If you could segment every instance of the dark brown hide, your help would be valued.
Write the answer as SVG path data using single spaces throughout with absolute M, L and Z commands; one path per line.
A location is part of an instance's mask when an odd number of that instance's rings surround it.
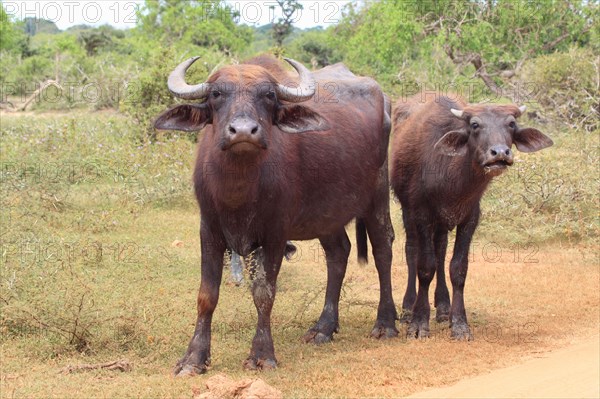
M 368 232 L 381 284 L 381 296 L 373 335 L 377 337 L 398 335 L 395 326 L 396 312 L 391 291 L 390 268 L 394 235 L 389 215 L 387 152 L 390 128 L 389 104 L 375 80 L 354 76 L 345 66 L 338 64 L 312 73 L 318 87 L 313 98 L 301 103 L 289 103 L 276 98 L 274 86 L 279 83 L 290 85 L 294 81 L 278 61 L 262 57 L 243 64 L 223 67 L 208 79 L 212 89 L 203 103 L 175 107 L 159 117 L 156 123 L 157 128 L 201 128 L 206 125 L 199 147 L 194 175 L 195 190 L 201 210 L 202 279 L 196 329 L 187 351 L 175 370 L 179 375 L 205 372 L 210 358 L 210 328 L 212 312 L 218 300 L 224 250 L 230 248 L 244 256 L 252 254 L 257 263 L 252 291 L 258 314 L 257 330 L 245 366 L 249 368 L 273 368 L 276 362 L 270 327 L 270 315 L 275 295 L 275 285 L 287 240 L 319 239 L 325 251 L 328 273 L 325 307 L 318 321 L 303 338 L 308 342 L 320 343 L 331 340 L 338 327 L 338 302 L 351 244 L 343 227 L 357 217 Z M 189 119 L 182 117 L 187 112 Z
M 429 311 L 428 288 L 437 269 L 437 282 L 435 294 L 438 321 L 450 320 L 453 338 L 472 339 L 468 324 L 464 307 L 463 292 L 468 266 L 468 250 L 480 216 L 480 200 L 492 178 L 500 174 L 513 163 L 512 145 L 525 152 L 537 151 L 552 145 L 552 141 L 536 129 L 519 127 L 515 121 L 521 114 L 520 108 L 514 105 L 470 105 L 457 96 L 447 97 L 439 95 L 424 101 L 419 97 L 397 102 L 393 112 L 394 128 L 391 171 L 391 185 L 402 206 L 403 221 L 406 232 L 406 256 L 409 272 L 407 289 L 403 301 L 404 314 L 410 319 L 408 336 L 425 337 L 429 335 Z M 450 265 L 450 275 L 453 288 L 452 305 L 445 281 L 444 264 L 448 232 L 458 226 L 453 255 Z M 419 290 L 417 295 L 415 284 L 418 275 Z

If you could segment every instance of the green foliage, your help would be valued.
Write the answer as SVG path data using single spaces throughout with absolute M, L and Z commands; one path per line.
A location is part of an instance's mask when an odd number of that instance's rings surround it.
M 127 85 L 126 94 L 120 101 L 120 109 L 139 125 L 144 133 L 140 140 L 155 139 L 155 133 L 152 124 L 158 114 L 174 103 L 174 99 L 166 85 L 166 78 L 175 66 L 184 59 L 192 55 L 202 57 L 190 70 L 187 76 L 190 82 L 204 81 L 215 66 L 234 57 L 250 43 L 252 32 L 250 27 L 236 25 L 234 21 L 235 15 L 230 7 L 223 2 L 205 1 L 191 1 L 187 2 L 173 1 L 160 2 L 148 1 L 140 15 L 140 23 L 131 33 L 129 40 L 140 63 L 144 66 Z
M 3 7 L 0 4 L 0 67 L 3 73 L 0 77 L 0 82 L 6 81 L 6 73 L 8 68 L 15 65 L 12 56 L 20 57 L 23 55 L 29 55 L 29 38 L 24 32 L 22 28 L 23 23 L 12 21 L 9 15 L 5 12 Z
M 275 40 L 276 47 L 282 47 L 285 38 L 289 36 L 292 31 L 292 23 L 296 13 L 302 10 L 303 6 L 296 0 L 276 0 L 282 15 L 277 21 L 272 23 L 272 35 Z M 272 10 L 276 7 L 270 6 Z
M 443 41 L 454 51 L 456 56 L 478 54 L 493 69 L 512 69 L 516 67 L 516 62 L 520 59 L 567 48 L 572 42 L 585 44 L 589 42 L 589 21 L 585 15 L 594 7 L 587 2 L 577 2 L 571 3 L 558 0 L 545 1 L 511 0 L 503 0 L 495 2 L 447 2 L 444 6 L 436 8 L 431 14 L 425 14 L 423 20 L 433 25 L 438 21 L 444 24 L 444 28 L 439 28 L 438 40 Z M 437 25 L 433 31 L 438 30 Z
M 113 38 L 118 38 L 122 39 L 125 36 L 123 32 L 115 29 L 108 25 L 106 25 L 96 29 L 89 29 L 81 30 L 78 36 L 79 40 L 82 44 L 88 56 L 94 56 L 101 50 L 114 46 Z
M 340 24 L 332 29 L 334 46 L 343 54 L 346 62 L 359 72 L 371 75 L 384 75 L 390 81 L 389 75 L 395 74 L 404 61 L 415 59 L 420 54 L 426 53 L 432 47 L 427 42 L 421 41 L 417 44 L 418 35 L 422 29 L 422 24 L 414 18 L 414 14 L 411 9 L 415 2 L 387 1 L 374 3 L 359 11 L 349 8 L 346 12 L 346 16 Z
M 83 56 L 83 52 L 80 44 L 78 41 L 76 36 L 67 32 L 62 32 L 58 34 L 53 34 L 41 33 L 34 36 L 31 40 L 30 48 L 37 55 L 45 56 L 49 58 L 53 58 L 58 54 L 65 54 L 67 53 L 72 56 L 79 57 Z
M 45 80 L 54 79 L 67 86 L 59 101 L 36 101 L 33 106 L 39 109 L 56 109 L 88 106 L 94 109 L 109 107 L 122 110 L 147 129 L 156 112 L 174 101 L 163 84 L 176 61 L 199 54 L 207 64 L 194 66 L 192 79 L 202 79 L 221 61 L 239 61 L 265 51 L 281 56 L 285 54 L 315 68 L 342 61 L 355 73 L 375 77 L 391 97 L 407 96 L 420 90 L 452 90 L 467 94 L 470 101 L 506 97 L 515 102 L 513 94 L 525 80 L 534 81 L 548 93 L 563 92 L 564 96 L 539 98 L 540 106 L 556 109 L 555 103 L 569 104 L 569 111 L 553 113 L 574 125 L 582 117 L 586 129 L 594 129 L 594 81 L 588 64 L 581 56 L 573 66 L 568 67 L 568 59 L 576 49 L 587 49 L 590 56 L 600 51 L 599 7 L 597 2 L 580 1 L 536 0 L 465 1 L 441 0 L 420 2 L 395 0 L 347 5 L 340 23 L 327 28 L 297 29 L 287 20 L 286 36 L 279 46 L 272 47 L 272 34 L 301 4 L 282 0 L 280 6 L 288 11 L 282 20 L 260 27 L 251 27 L 236 23 L 238 16 L 230 4 L 224 1 L 201 0 L 189 1 L 165 0 L 146 2 L 140 11 L 138 26 L 123 32 L 107 26 L 96 28 L 82 25 L 57 34 L 53 23 L 46 21 L 11 21 L 5 13 L 0 20 L 2 33 L 0 68 L 0 82 L 8 82 L 5 93 L 24 96 Z M 547 80 L 557 74 L 569 78 L 567 91 L 555 86 L 557 81 Z M 553 53 L 563 54 L 551 68 L 536 74 L 527 71 L 552 63 Z M 92 101 L 84 97 L 90 84 L 103 94 Z M 580 79 L 574 76 L 579 67 L 586 71 Z
M 153 122 L 159 114 L 175 103 L 175 99 L 166 86 L 166 78 L 169 74 L 183 59 L 176 57 L 173 48 L 165 49 L 159 48 L 152 52 L 143 60 L 147 67 L 128 83 L 126 94 L 122 99 L 120 105 L 120 110 L 130 117 L 140 128 L 143 133 L 139 140 L 144 141 L 148 139 L 153 140 L 156 133 L 153 127 Z M 224 55 L 216 51 L 199 48 L 193 53 L 201 57 L 189 70 L 185 78 L 191 83 L 204 81 L 216 66 L 227 61 Z
M 301 33 L 288 45 L 288 56 L 289 56 L 308 65 L 312 65 L 315 68 L 320 68 L 341 61 L 342 58 L 332 42 L 332 37 L 329 32 L 320 28 L 312 28 Z
M 23 29 L 27 35 L 32 36 L 43 33 L 50 34 L 56 34 L 60 32 L 60 31 L 54 22 L 50 21 L 40 18 L 26 17 L 24 20 Z
M 224 1 L 202 0 L 190 1 L 166 0 L 164 1 L 147 1 L 139 15 L 138 33 L 144 36 L 145 40 L 150 43 L 161 43 L 166 46 L 175 46 L 183 50 L 190 45 L 205 47 L 214 47 L 220 51 L 229 54 L 237 53 L 250 43 L 252 36 L 251 30 L 246 27 L 236 25 L 234 21 L 235 13 Z
M 398 84 L 423 84 L 438 79 L 447 83 L 487 77 L 486 85 L 494 94 L 495 87 L 506 84 L 498 77 L 503 73 L 517 73 L 524 60 L 556 51 L 565 51 L 573 42 L 580 46 L 598 46 L 592 40 L 598 29 L 598 2 L 565 2 L 558 0 L 530 1 L 526 0 L 474 1 L 460 1 L 446 0 L 417 2 L 396 0 L 370 3 L 359 9 L 349 6 L 342 21 L 327 32 L 331 35 L 331 45 L 351 68 L 359 73 L 376 76 L 386 89 L 393 93 L 398 93 Z M 420 75 L 423 70 L 428 70 L 425 79 L 419 82 L 404 81 L 407 77 Z M 440 59 L 446 57 L 457 66 L 447 68 Z M 426 66 L 429 65 L 442 66 L 442 71 Z
M 525 65 L 521 79 L 524 85 L 529 85 L 534 92 L 534 96 L 541 106 L 558 121 L 565 123 L 571 127 L 592 131 L 600 129 L 600 98 L 598 94 L 600 90 L 600 58 L 590 50 L 572 48 L 566 52 L 560 52 L 535 58 Z
M 37 55 L 25 59 L 18 67 L 14 69 L 12 74 L 16 80 L 14 80 L 19 86 L 26 85 L 29 83 L 35 82 L 36 83 L 47 79 L 53 75 L 53 64 L 48 57 Z
M 173 101 L 173 97 L 167 88 L 165 77 L 168 76 L 174 65 L 164 62 L 164 60 L 174 59 L 174 52 L 170 49 L 158 49 L 144 59 L 149 67 L 140 72 L 128 85 L 125 96 L 121 99 L 120 106 L 120 110 L 130 117 L 135 123 L 139 125 L 145 136 L 151 136 L 154 134 L 152 124 L 153 120 L 158 114 L 166 109 Z M 146 137 L 140 137 L 140 140 L 144 141 Z
M 4 78 L 7 94 L 18 95 L 23 99 L 27 98 L 46 81 L 53 80 L 60 83 L 69 82 L 69 86 L 73 85 L 79 88 L 79 83 L 84 72 L 80 67 L 84 62 L 84 52 L 73 34 L 64 32 L 57 34 L 38 34 L 32 37 L 29 44 L 29 51 L 31 55 L 23 58 L 18 56 L 9 58 L 7 64 L 1 63 L 2 69 L 6 71 Z M 35 106 L 42 106 L 50 108 L 68 108 L 72 107 L 71 91 L 67 89 L 64 93 L 56 92 L 43 92 L 36 97 Z
M 10 19 L 8 15 L 4 10 L 4 8 L 0 6 L 0 51 L 12 50 L 16 40 L 15 36 L 17 31 L 14 26 L 14 23 Z

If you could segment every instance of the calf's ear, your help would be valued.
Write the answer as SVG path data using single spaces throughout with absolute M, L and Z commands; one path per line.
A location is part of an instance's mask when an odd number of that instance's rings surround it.
M 522 152 L 533 152 L 538 151 L 553 145 L 553 141 L 547 136 L 538 130 L 533 128 L 524 128 L 516 131 L 514 135 L 513 140 L 518 150 Z
M 324 117 L 307 107 L 300 105 L 285 105 L 278 108 L 276 115 L 275 124 L 283 131 L 289 133 L 300 133 L 310 131 L 322 131 L 330 129 L 329 125 Z
M 446 133 L 443 137 L 438 140 L 434 146 L 434 149 L 440 153 L 449 156 L 462 156 L 466 155 L 467 151 L 467 145 L 469 137 L 468 131 L 460 130 L 452 131 Z
M 174 107 L 166 111 L 159 116 L 154 123 L 155 129 L 167 130 L 198 131 L 202 129 L 206 124 L 211 122 L 211 115 L 210 110 L 206 104 L 182 104 Z

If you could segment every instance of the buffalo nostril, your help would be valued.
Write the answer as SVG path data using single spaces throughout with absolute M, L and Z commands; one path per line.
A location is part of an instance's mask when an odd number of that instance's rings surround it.
M 229 131 L 231 134 L 235 134 L 237 133 L 235 128 L 232 126 L 229 127 Z
M 256 126 L 251 130 L 251 134 L 253 134 L 257 133 L 258 129 L 258 126 Z
M 496 150 L 492 149 L 491 148 L 490 152 L 492 156 L 496 156 L 497 154 Z
M 506 149 L 505 151 L 505 155 L 508 156 L 510 155 L 510 149 Z

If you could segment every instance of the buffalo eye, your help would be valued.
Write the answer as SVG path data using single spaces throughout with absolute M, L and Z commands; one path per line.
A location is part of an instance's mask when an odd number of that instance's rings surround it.
M 516 130 L 516 123 L 513 121 L 512 120 L 509 124 L 509 127 L 514 130 L 515 128 Z
M 472 122 L 470 126 L 471 128 L 471 129 L 475 130 L 475 129 L 479 128 L 479 124 L 476 122 Z
M 275 92 L 273 91 L 268 91 L 265 95 L 268 99 L 273 100 L 275 99 Z
M 211 92 L 212 97 L 215 98 L 219 98 L 221 96 L 221 92 L 217 90 L 215 90 Z

